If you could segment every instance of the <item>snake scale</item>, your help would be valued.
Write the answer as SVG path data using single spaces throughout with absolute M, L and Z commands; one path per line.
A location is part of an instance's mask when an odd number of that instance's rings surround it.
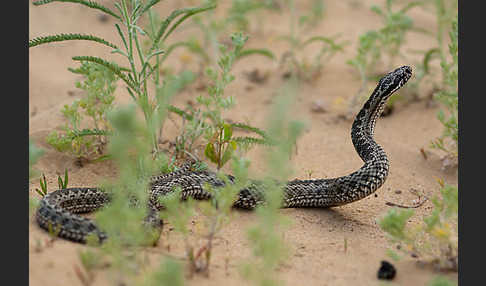
M 343 205 L 363 199 L 376 191 L 386 180 L 389 170 L 389 163 L 386 153 L 373 139 L 374 130 L 377 119 L 383 110 L 388 98 L 408 81 L 412 74 L 412 69 L 408 66 L 403 66 L 383 76 L 371 95 L 357 115 L 352 125 L 351 133 L 352 141 L 356 151 L 364 162 L 362 167 L 348 175 L 336 178 L 307 180 L 293 180 L 284 185 L 282 207 L 319 207 L 323 208 Z M 47 230 L 52 226 L 59 226 L 58 236 L 72 241 L 85 243 L 88 234 L 96 234 L 101 242 L 106 238 L 106 234 L 98 228 L 94 221 L 78 214 L 94 211 L 107 204 L 110 200 L 109 194 L 97 188 L 67 188 L 49 193 L 43 197 L 35 214 L 35 219 L 40 227 Z M 172 192 L 177 185 L 182 189 L 182 198 L 192 197 L 196 199 L 209 199 L 212 195 L 203 189 L 204 184 L 208 183 L 216 187 L 225 185 L 224 181 L 219 178 L 216 173 L 207 170 L 201 171 L 195 171 L 190 165 L 186 165 L 174 172 L 152 178 L 149 190 L 149 214 L 146 219 L 154 225 L 154 221 L 161 222 L 158 218 L 158 211 L 162 209 L 158 198 Z M 265 191 L 257 185 L 250 186 L 239 191 L 234 207 L 250 209 L 264 202 Z M 232 177 L 228 176 L 231 182 Z

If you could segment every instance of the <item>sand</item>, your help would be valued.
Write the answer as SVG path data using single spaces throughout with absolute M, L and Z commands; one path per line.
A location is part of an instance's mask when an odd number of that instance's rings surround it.
M 425 100 L 405 104 L 399 103 L 391 115 L 380 119 L 376 128 L 376 139 L 388 153 L 391 164 L 390 174 L 384 186 L 373 195 L 353 204 L 329 209 L 284 209 L 280 212 L 293 222 L 283 234 L 291 255 L 277 271 L 285 285 L 381 285 L 376 275 L 381 260 L 391 260 L 386 254 L 387 247 L 393 247 L 376 221 L 390 209 L 386 202 L 410 205 L 416 197 L 409 191 L 414 188 L 430 197 L 439 192 L 438 177 L 450 184 L 457 185 L 457 170 L 442 171 L 441 152 L 430 148 L 430 141 L 442 134 L 442 126 L 436 117 L 440 105 L 427 105 Z M 349 133 L 352 121 L 339 118 L 344 109 L 338 102 L 348 102 L 360 87 L 359 76 L 345 61 L 355 56 L 358 35 L 380 26 L 380 19 L 368 9 L 372 3 L 378 4 L 382 1 L 326 1 L 325 19 L 311 33 L 301 36 L 342 34 L 341 39 L 350 41 L 343 54 L 339 54 L 326 64 L 318 81 L 301 85 L 292 116 L 306 122 L 306 130 L 297 143 L 297 152 L 291 160 L 296 178 L 324 178 L 344 175 L 360 167 L 362 163 L 354 150 Z M 82 95 L 73 85 L 80 77 L 69 72 L 66 68 L 78 66 L 70 58 L 79 55 L 103 56 L 118 61 L 121 57 L 109 54 L 109 49 L 95 43 L 72 41 L 29 48 L 30 63 L 29 74 L 29 137 L 46 152 L 34 167 L 45 174 L 51 191 L 57 186 L 57 175 L 69 169 L 69 186 L 95 186 L 104 178 L 116 178 L 117 173 L 113 162 L 107 161 L 77 167 L 73 157 L 56 151 L 45 142 L 46 135 L 65 123 L 60 109 Z M 238 106 L 224 116 L 235 121 L 244 121 L 263 128 L 273 98 L 284 80 L 277 63 L 261 58 L 249 58 L 237 63 L 232 70 L 237 79 L 227 87 L 226 94 L 235 96 Z M 81 266 L 77 253 L 87 247 L 59 239 L 46 246 L 48 235 L 31 220 L 29 224 L 29 261 L 30 285 L 83 285 L 75 274 L 75 267 Z M 39 7 L 30 6 L 29 27 L 29 38 L 56 33 L 85 33 L 100 36 L 116 44 L 121 44 L 114 27 L 114 20 L 101 21 L 97 12 L 78 5 L 56 3 Z M 214 248 L 210 278 L 198 275 L 186 280 L 187 285 L 248 285 L 239 273 L 239 265 L 251 254 L 245 231 L 256 218 L 252 212 L 233 211 L 237 216 L 218 236 Z M 289 48 L 286 42 L 276 41 L 276 36 L 288 32 L 288 17 L 277 14 L 265 15 L 263 32 L 255 33 L 257 25 L 253 25 L 247 47 L 268 47 L 279 57 Z M 393 285 L 424 285 L 438 273 L 427 267 L 420 266 L 414 257 L 406 257 L 395 263 L 398 272 Z M 183 258 L 183 245 L 179 237 L 165 228 L 158 246 L 142 250 L 156 266 L 170 247 L 170 255 Z M 420 60 L 410 50 L 424 50 L 434 46 L 434 38 L 416 33 L 408 37 L 404 50 L 411 60 L 404 62 L 397 61 L 397 65 L 408 64 L 412 66 Z M 420 9 L 412 9 L 411 14 L 417 25 L 433 30 L 435 26 L 435 16 Z M 263 148 L 255 148 L 246 155 L 252 160 L 251 170 L 253 174 L 265 173 L 265 163 L 261 156 Z M 182 107 L 202 92 L 192 86 L 173 99 L 173 105 Z M 271 74 L 265 84 L 254 84 L 243 75 L 256 69 Z M 161 15 L 167 15 L 170 10 L 196 1 L 164 1 L 156 6 Z M 164 130 L 164 139 L 173 141 L 181 126 L 175 121 L 168 120 Z M 433 208 L 429 200 L 418 209 L 409 222 L 416 223 Z M 106 269 L 97 271 L 93 285 L 108 285 L 111 281 Z M 130 99 L 120 80 L 116 95 L 118 104 L 130 103 Z M 175 41 L 195 31 L 185 27 L 171 36 L 171 41 Z M 175 54 L 167 63 L 179 69 L 181 52 Z M 29 190 L 31 196 L 38 197 L 34 190 L 38 185 L 38 179 L 31 179 Z M 312 112 L 314 102 L 322 102 L 326 112 Z M 44 245 L 40 251 L 35 247 L 39 240 Z M 457 281 L 457 274 L 448 273 L 449 278 Z M 428 90 L 424 89 L 419 96 L 426 97 Z M 421 148 L 427 153 L 427 159 L 421 154 Z M 201 221 L 201 217 L 195 217 L 195 224 Z M 112 1 L 103 1 L 110 7 Z M 309 53 L 317 52 L 310 47 Z

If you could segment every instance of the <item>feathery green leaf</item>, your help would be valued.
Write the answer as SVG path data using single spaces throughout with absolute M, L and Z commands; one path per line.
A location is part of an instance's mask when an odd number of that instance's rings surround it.
M 43 0 L 39 1 L 33 1 L 32 3 L 37 6 L 46 4 L 54 2 L 66 2 L 82 4 L 91 8 L 100 10 L 118 19 L 119 20 L 121 20 L 121 17 L 108 8 L 100 4 L 93 1 L 75 0 Z
M 270 50 L 266 49 L 247 49 L 238 53 L 236 59 L 240 59 L 247 56 L 257 54 L 267 57 L 272 60 L 275 59 L 275 56 Z
M 239 145 L 244 145 L 249 146 L 254 145 L 258 145 L 273 146 L 274 144 L 267 140 L 258 138 L 250 137 L 235 137 L 231 139 L 234 141 Z
M 244 123 L 232 123 L 231 125 L 235 128 L 243 129 L 244 130 L 253 132 L 265 138 L 266 136 L 267 138 L 266 132 L 256 127 L 251 126 Z
M 108 62 L 105 60 L 97 57 L 87 56 L 76 56 L 72 58 L 72 59 L 76 61 L 85 61 L 94 62 L 104 66 L 110 69 L 111 70 L 124 81 L 132 89 L 137 91 L 138 89 L 134 83 L 134 82 L 127 78 L 127 76 L 122 72 L 128 70 L 128 68 L 119 67 L 117 64 Z
M 105 45 L 115 49 L 119 48 L 115 45 L 101 38 L 94 36 L 90 35 L 74 34 L 59 34 L 57 35 L 53 35 L 41 37 L 34 38 L 34 39 L 29 41 L 29 48 L 44 44 L 55 42 L 65 41 L 72 40 L 83 40 L 94 41 Z
M 155 38 L 153 42 L 153 47 L 152 45 L 151 51 L 156 48 L 160 41 L 162 39 L 162 41 L 166 39 L 176 27 L 189 17 L 198 13 L 213 9 L 217 6 L 213 4 L 206 6 L 189 8 L 179 9 L 172 12 L 164 21 L 159 29 Z M 165 32 L 172 21 L 179 16 L 185 14 L 185 15 L 174 24 L 166 34 Z

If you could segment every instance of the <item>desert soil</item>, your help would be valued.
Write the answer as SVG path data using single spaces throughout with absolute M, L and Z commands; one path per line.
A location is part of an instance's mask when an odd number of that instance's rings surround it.
M 387 247 L 394 247 L 376 223 L 390 208 L 386 202 L 411 205 L 416 198 L 409 190 L 414 189 L 430 197 L 439 192 L 438 177 L 450 184 L 457 185 L 457 170 L 442 171 L 441 152 L 429 148 L 431 140 L 440 135 L 443 129 L 436 116 L 440 106 L 426 104 L 425 100 L 406 104 L 400 103 L 391 115 L 380 119 L 376 128 L 376 139 L 388 153 L 391 164 L 388 180 L 374 195 L 350 205 L 328 209 L 284 209 L 280 212 L 293 221 L 283 234 L 291 252 L 288 259 L 277 271 L 286 285 L 381 285 L 376 274 L 382 260 L 391 260 L 386 254 Z M 326 64 L 321 75 L 315 82 L 301 84 L 292 116 L 305 121 L 308 127 L 297 143 L 298 148 L 291 161 L 297 178 L 324 178 L 344 175 L 360 167 L 362 163 L 353 148 L 349 134 L 352 121 L 339 118 L 344 109 L 338 102 L 348 102 L 360 87 L 359 76 L 345 61 L 355 55 L 358 36 L 366 31 L 380 26 L 380 19 L 368 9 L 373 4 L 381 5 L 381 1 L 326 1 L 325 18 L 316 28 L 304 36 L 342 34 L 342 39 L 351 41 L 344 53 L 339 54 Z M 70 176 L 69 186 L 95 186 L 104 178 L 116 178 L 117 173 L 112 162 L 93 163 L 78 167 L 71 156 L 56 151 L 46 143 L 46 135 L 66 122 L 60 111 L 65 104 L 69 104 L 82 95 L 73 85 L 81 79 L 66 69 L 77 66 L 70 57 L 80 55 L 103 56 L 120 62 L 120 57 L 112 54 L 103 46 L 87 42 L 72 41 L 29 48 L 30 63 L 29 76 L 29 137 L 46 152 L 34 167 L 46 175 L 51 190 L 57 186 L 56 177 L 67 168 Z M 238 106 L 225 116 L 236 121 L 245 121 L 262 128 L 274 97 L 284 80 L 277 63 L 256 57 L 239 61 L 232 70 L 237 79 L 227 88 L 226 94 L 235 96 Z M 83 285 L 73 270 L 81 265 L 77 253 L 87 247 L 63 240 L 57 240 L 39 250 L 36 246 L 38 242 L 45 244 L 49 236 L 30 219 L 29 260 L 30 285 Z M 74 4 L 56 3 L 39 7 L 30 6 L 29 27 L 29 38 L 56 33 L 70 33 L 74 32 L 97 35 L 121 46 L 114 25 L 114 20 L 102 21 L 96 11 Z M 210 278 L 199 275 L 186 280 L 188 285 L 248 285 L 239 273 L 239 265 L 251 254 L 245 231 L 255 219 L 254 213 L 235 211 L 236 217 L 218 236 L 213 254 Z M 248 47 L 267 47 L 279 57 L 288 49 L 287 43 L 276 40 L 277 36 L 287 33 L 289 25 L 287 14 L 267 13 L 264 20 L 263 31 L 255 32 L 257 25 L 252 26 Z M 407 257 L 395 263 L 397 274 L 393 285 L 424 285 L 438 273 L 427 267 L 420 266 L 414 257 Z M 166 253 L 176 257 L 183 257 L 182 241 L 166 227 L 157 247 L 142 250 L 156 266 Z M 434 38 L 417 33 L 409 35 L 404 50 L 412 61 L 404 62 L 397 61 L 397 66 L 404 64 L 414 65 L 419 60 L 410 50 L 425 50 L 434 46 Z M 433 30 L 435 26 L 435 15 L 419 9 L 412 9 L 411 14 L 417 25 Z M 262 150 L 257 148 L 248 153 L 253 174 L 265 173 L 265 163 L 261 156 Z M 164 1 L 156 6 L 160 15 L 165 16 L 173 9 L 186 5 L 194 5 L 196 1 Z M 188 101 L 203 93 L 192 86 L 173 99 L 173 104 L 183 107 Z M 268 81 L 263 84 L 252 83 L 243 75 L 256 69 L 270 74 Z M 163 139 L 173 141 L 180 125 L 175 118 L 167 121 Z M 428 201 L 417 209 L 410 223 L 416 223 L 432 209 L 432 203 Z M 93 285 L 105 285 L 112 284 L 106 270 L 98 270 Z M 116 95 L 118 104 L 130 103 L 130 99 L 120 80 Z M 173 42 L 197 31 L 187 27 L 170 37 Z M 184 52 L 180 51 L 167 63 L 178 69 Z M 38 179 L 32 179 L 29 186 L 30 196 L 37 197 Z M 314 102 L 323 103 L 326 112 L 312 112 Z M 298 7 L 305 6 L 308 1 L 298 1 Z M 450 279 L 457 280 L 457 274 L 449 273 Z M 424 89 L 419 96 L 425 97 L 429 90 Z M 422 147 L 427 154 L 426 159 L 420 151 Z M 103 1 L 110 7 L 112 1 Z M 308 53 L 317 52 L 310 47 Z

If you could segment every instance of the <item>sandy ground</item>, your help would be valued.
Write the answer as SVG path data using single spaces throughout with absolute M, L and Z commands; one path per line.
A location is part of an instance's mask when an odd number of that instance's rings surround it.
M 387 259 L 386 248 L 392 246 L 375 221 L 390 209 L 386 202 L 409 204 L 417 198 L 408 191 L 414 188 L 430 196 L 438 193 L 437 177 L 450 184 L 457 184 L 457 171 L 441 171 L 440 152 L 429 148 L 430 141 L 441 134 L 442 126 L 436 118 L 438 106 L 428 107 L 423 101 L 398 106 L 392 115 L 378 120 L 375 137 L 388 153 L 391 164 L 390 174 L 384 186 L 374 195 L 353 204 L 331 209 L 285 209 L 280 211 L 294 222 L 283 234 L 292 255 L 277 271 L 286 285 L 381 285 L 375 276 L 381 260 Z M 292 158 L 296 178 L 308 178 L 311 171 L 313 178 L 341 176 L 361 167 L 361 162 L 353 148 L 349 134 L 351 121 L 337 119 L 341 111 L 335 103 L 341 100 L 348 101 L 359 88 L 360 82 L 355 72 L 344 62 L 355 55 L 358 35 L 368 30 L 379 27 L 381 20 L 368 9 L 371 4 L 379 4 L 383 1 L 326 1 L 325 20 L 309 35 L 331 35 L 342 33 L 342 39 L 352 41 L 343 54 L 339 54 L 326 65 L 320 78 L 315 83 L 301 85 L 293 114 L 307 123 L 306 133 L 297 141 L 298 151 Z M 66 70 L 77 65 L 70 58 L 77 55 L 103 56 L 117 60 L 121 58 L 109 54 L 108 48 L 92 43 L 73 41 L 51 45 L 38 46 L 29 50 L 30 58 L 29 81 L 30 100 L 29 137 L 46 152 L 34 167 L 47 175 L 50 190 L 55 188 L 57 175 L 69 170 L 70 186 L 95 186 L 105 177 L 116 178 L 116 171 L 112 162 L 89 164 L 81 168 L 76 166 L 72 157 L 58 152 L 45 143 L 45 136 L 64 122 L 60 109 L 81 96 L 74 86 L 79 77 Z M 226 116 L 236 121 L 247 121 L 253 125 L 263 127 L 272 100 L 283 81 L 277 64 L 264 59 L 249 59 L 236 63 L 233 72 L 237 79 L 227 88 L 227 94 L 233 95 L 239 104 Z M 36 250 L 37 241 L 45 242 L 49 236 L 30 221 L 29 259 L 30 285 L 82 285 L 73 268 L 80 263 L 77 253 L 86 246 L 57 239 L 51 246 Z M 78 5 L 57 3 L 40 7 L 30 6 L 29 39 L 46 34 L 75 32 L 94 34 L 121 45 L 115 30 L 113 19 L 103 23 L 96 12 Z M 210 279 L 199 275 L 187 280 L 187 285 L 246 285 L 237 268 L 250 254 L 245 232 L 255 218 L 254 213 L 235 211 L 237 218 L 219 234 L 213 254 Z M 251 33 L 247 47 L 268 47 L 279 57 L 288 47 L 286 43 L 275 41 L 276 36 L 288 31 L 288 17 L 276 14 L 265 15 L 264 33 Z M 393 285 L 424 285 L 438 273 L 430 269 L 418 266 L 415 258 L 407 257 L 394 264 L 398 271 Z M 170 254 L 176 257 L 183 257 L 182 243 L 175 234 L 168 236 L 166 227 L 158 247 L 142 250 L 156 265 L 170 246 Z M 405 51 L 412 49 L 426 50 L 434 45 L 434 39 L 420 34 L 413 34 L 407 40 Z M 434 15 L 415 8 L 411 13 L 417 25 L 434 29 Z M 262 85 L 249 82 L 243 74 L 255 69 L 271 72 L 268 82 Z M 258 148 L 248 153 L 254 174 L 265 172 L 265 166 Z M 200 93 L 194 86 L 175 98 L 173 104 L 180 106 Z M 165 1 L 157 6 L 160 15 L 167 15 L 170 10 L 191 1 Z M 178 131 L 176 124 L 168 120 L 164 139 L 173 140 Z M 411 219 L 412 223 L 419 221 L 433 206 L 427 201 Z M 104 270 L 99 270 L 93 285 L 108 285 L 110 281 Z M 128 103 L 130 99 L 121 83 L 117 91 L 117 103 Z M 327 107 L 327 112 L 317 113 L 311 111 L 312 103 L 321 100 Z M 37 196 L 33 190 L 39 185 L 36 178 L 30 182 L 30 195 Z M 186 28 L 183 32 L 174 34 L 172 40 L 180 39 L 192 30 Z M 426 160 L 419 151 L 422 147 L 428 153 Z M 179 59 L 175 56 L 169 64 L 178 65 Z M 447 274 L 452 279 L 457 281 L 457 274 Z M 403 62 L 396 65 L 409 64 L 413 66 L 414 62 Z

